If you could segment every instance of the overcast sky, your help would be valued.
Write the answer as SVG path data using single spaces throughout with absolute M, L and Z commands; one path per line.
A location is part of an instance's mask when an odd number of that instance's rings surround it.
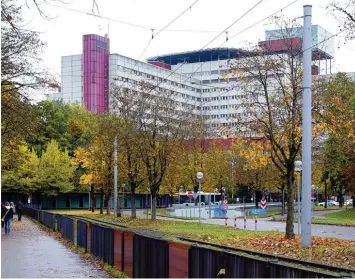
M 100 15 L 106 17 L 143 26 L 148 29 L 139 28 L 100 18 L 52 6 L 44 3 L 41 7 L 44 13 L 54 19 L 48 20 L 41 18 L 30 0 L 30 9 L 25 8 L 25 16 L 29 28 L 40 31 L 42 40 L 48 44 L 43 56 L 46 66 L 54 73 L 59 75 L 61 66 L 61 56 L 78 54 L 82 54 L 82 35 L 87 34 L 99 34 L 103 35 L 108 32 L 108 25 L 111 44 L 111 53 L 117 53 L 133 58 L 138 59 L 151 37 L 152 33 L 151 29 L 158 29 L 163 27 L 175 17 L 192 4 L 195 0 L 96 0 L 98 4 Z M 237 0 L 199 0 L 194 6 L 163 32 L 156 36 L 142 56 L 142 60 L 155 55 L 186 51 L 199 49 L 215 37 L 219 31 L 223 30 L 260 0 L 251 0 L 247 1 Z M 300 0 L 283 11 L 283 15 L 293 18 L 303 16 L 303 5 L 310 3 L 313 7 L 313 23 L 321 26 L 334 35 L 339 31 L 339 25 L 335 18 L 327 13 L 325 8 L 329 0 Z M 230 36 L 284 7 L 293 0 L 265 0 L 229 30 Z M 340 71 L 355 72 L 355 41 L 349 41 L 344 45 L 344 33 L 335 38 L 335 58 L 333 62 L 333 71 Z M 229 40 L 224 47 L 242 47 L 246 41 L 254 42 L 264 39 L 264 30 L 275 28 L 268 19 L 257 26 Z M 92 7 L 92 0 L 68 0 L 66 5 L 60 2 L 48 1 L 56 5 L 90 14 Z M 225 33 L 208 46 L 210 47 L 219 47 L 225 40 Z M 187 32 L 186 30 L 201 30 L 206 32 Z M 185 30 L 180 32 L 170 30 Z M 298 21 L 302 23 L 301 17 Z

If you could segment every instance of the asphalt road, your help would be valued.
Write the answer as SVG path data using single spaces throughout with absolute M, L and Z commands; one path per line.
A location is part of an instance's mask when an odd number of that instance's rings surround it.
M 16 217 L 12 224 L 12 230 L 9 235 L 5 235 L 2 228 L 1 243 L 1 277 L 4 278 L 93 278 L 111 278 L 108 274 L 93 263 L 82 258 L 77 254 L 66 247 L 60 242 L 43 230 L 37 225 L 25 217 L 22 217 L 22 221 L 18 222 Z
M 312 236 L 336 238 L 355 241 L 355 227 L 336 226 L 326 225 L 312 224 Z M 274 231 L 285 232 L 286 224 L 285 222 L 277 222 L 269 220 L 263 219 L 258 219 L 256 229 L 255 226 L 255 219 L 247 219 L 246 226 L 246 230 L 256 231 L 254 230 L 263 231 Z M 204 219 L 200 222 L 207 224 L 225 225 L 225 219 Z M 199 222 L 196 220 L 191 220 L 175 219 L 157 216 L 158 219 L 173 220 L 179 220 L 187 222 Z M 237 228 L 244 229 L 244 219 L 237 219 Z M 234 227 L 234 220 L 229 218 L 226 225 Z M 145 216 L 143 210 L 137 210 L 137 216 Z M 294 222 L 294 231 L 297 235 L 298 229 L 298 224 Z M 123 212 L 128 215 L 131 213 L 128 209 Z

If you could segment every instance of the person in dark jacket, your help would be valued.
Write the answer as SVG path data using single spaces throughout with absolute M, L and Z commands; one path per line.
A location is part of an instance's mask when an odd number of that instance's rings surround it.
M 18 221 L 21 221 L 21 219 L 23 212 L 23 204 L 20 200 L 17 205 L 17 211 L 18 217 Z
M 11 207 L 9 202 L 6 202 L 5 205 L 6 211 L 3 217 L 5 222 L 5 234 L 9 234 L 11 230 L 11 224 L 13 217 L 13 208 Z
M 3 203 L 1 203 L 1 218 L 4 216 L 7 211 Z M 2 228 L 4 228 L 4 225 L 5 223 L 2 219 L 1 222 Z

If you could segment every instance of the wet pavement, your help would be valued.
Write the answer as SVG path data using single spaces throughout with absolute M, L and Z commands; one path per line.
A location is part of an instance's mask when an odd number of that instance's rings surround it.
M 26 217 L 22 217 L 22 221 L 18 222 L 16 216 L 11 227 L 11 233 L 5 236 L 3 228 L 1 234 L 1 277 L 4 278 L 93 278 L 110 278 L 110 276 L 97 265 L 91 261 L 83 259 L 80 255 L 72 251 L 63 244 Z

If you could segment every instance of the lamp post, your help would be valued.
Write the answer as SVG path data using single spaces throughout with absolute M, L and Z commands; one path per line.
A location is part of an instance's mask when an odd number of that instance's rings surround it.
M 88 208 L 89 212 L 91 209 L 91 194 L 90 196 L 91 188 L 91 184 L 89 184 L 88 189 L 88 198 L 89 196 L 88 206 L 89 210 Z
M 297 191 L 298 207 L 297 205 L 298 211 L 298 236 L 300 233 L 300 179 L 302 168 L 302 161 L 295 161 L 295 171 L 299 173 L 299 175 L 297 179 Z
M 182 188 L 179 188 L 179 206 L 181 202 L 180 200 L 181 196 L 180 198 L 182 192 Z
M 201 172 L 197 172 L 196 176 L 198 180 L 199 184 L 199 224 L 201 221 L 201 182 L 203 177 L 203 173 Z
M 122 208 L 124 212 L 125 203 L 124 196 L 125 191 L 124 193 L 125 185 L 125 183 L 121 184 L 121 185 L 123 193 L 123 205 Z

